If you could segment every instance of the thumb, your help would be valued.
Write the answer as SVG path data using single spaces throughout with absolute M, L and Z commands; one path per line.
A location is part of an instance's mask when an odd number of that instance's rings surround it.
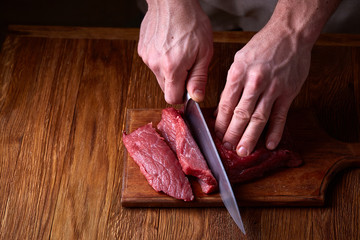
M 205 97 L 205 91 L 208 75 L 208 67 L 209 63 L 205 62 L 195 64 L 189 73 L 188 78 L 187 86 L 187 90 L 190 96 L 194 101 L 199 102 L 203 101 Z

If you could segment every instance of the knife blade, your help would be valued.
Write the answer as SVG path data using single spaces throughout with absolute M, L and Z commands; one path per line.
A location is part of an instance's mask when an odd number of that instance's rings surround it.
M 213 140 L 204 118 L 198 103 L 191 99 L 190 95 L 186 92 L 184 102 L 184 112 L 185 120 L 201 150 L 214 176 L 218 182 L 220 195 L 224 204 L 226 208 L 237 225 L 244 234 L 246 234 L 245 230 L 236 199 L 233 192 L 232 187 L 228 178 L 225 170 L 216 148 Z

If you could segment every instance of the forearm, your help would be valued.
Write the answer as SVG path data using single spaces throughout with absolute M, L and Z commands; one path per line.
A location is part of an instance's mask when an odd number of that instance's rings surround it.
M 189 33 L 195 29 L 198 28 L 197 24 L 208 20 L 208 18 L 201 8 L 198 0 L 147 0 L 148 6 L 148 12 L 151 16 L 151 21 L 156 23 L 158 29 L 163 31 L 156 33 L 162 35 L 169 40 L 174 39 L 174 41 L 183 37 L 175 34 L 185 34 Z
M 311 46 L 313 45 L 321 32 L 323 27 L 334 11 L 335 11 L 341 0 L 301 0 L 303 1 L 295 0 L 279 0 L 272 16 L 268 24 L 273 26 L 280 31 L 283 31 L 294 35 L 304 44 Z

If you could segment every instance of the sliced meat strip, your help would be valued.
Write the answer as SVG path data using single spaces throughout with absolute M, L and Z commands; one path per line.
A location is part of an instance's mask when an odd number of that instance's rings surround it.
M 162 118 L 157 127 L 168 143 L 172 149 L 176 153 L 183 171 L 186 175 L 190 175 L 196 177 L 200 185 L 203 192 L 208 194 L 217 190 L 217 182 L 210 170 L 197 144 L 193 138 L 189 129 L 188 128 L 179 111 L 174 108 L 167 108 L 162 111 Z
M 138 165 L 142 173 L 145 177 L 150 185 L 158 192 L 162 191 L 166 194 L 175 198 L 184 200 L 185 201 L 192 201 L 194 197 L 189 181 L 183 172 L 174 152 L 170 148 L 161 136 L 156 132 L 151 123 L 139 128 L 128 135 L 124 131 L 123 136 L 123 142 L 129 154 Z

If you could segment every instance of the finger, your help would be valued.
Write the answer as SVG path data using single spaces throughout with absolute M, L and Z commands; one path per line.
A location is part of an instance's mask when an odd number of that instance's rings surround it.
M 193 51 L 195 52 L 185 54 L 184 50 L 181 48 L 174 48 L 172 52 L 162 58 L 161 63 L 161 70 L 164 76 L 165 80 L 165 100 L 170 104 L 179 104 L 183 102 L 183 98 L 185 90 L 185 83 L 188 76 L 188 72 L 192 67 L 196 59 L 196 52 L 195 48 L 188 51 Z
M 257 105 L 255 110 L 250 119 L 250 121 L 243 134 L 236 148 L 237 153 L 240 157 L 244 157 L 249 155 L 253 151 L 262 132 L 268 120 L 274 100 L 270 100 L 272 98 L 262 97 Z
M 182 103 L 185 89 L 185 83 L 187 76 L 188 73 L 184 67 L 177 65 L 169 66 L 170 62 L 169 60 L 166 67 L 162 67 L 165 69 L 164 74 L 165 81 L 164 86 L 165 99 L 167 103 L 172 104 L 178 104 Z
M 160 87 L 165 94 L 165 79 L 163 75 L 160 70 L 158 63 L 153 60 L 149 60 L 151 61 L 144 61 L 154 74 Z
M 183 96 L 185 89 L 185 85 L 186 73 L 182 76 L 167 78 L 165 78 L 164 90 L 165 96 L 165 101 L 170 104 L 181 104 L 183 100 Z
M 161 62 L 161 73 L 163 74 L 165 82 L 164 83 L 164 87 L 165 101 L 170 104 L 178 104 L 182 103 L 185 87 L 185 83 L 188 73 L 185 66 L 174 60 L 180 54 L 174 51 L 171 55 L 167 55 L 162 57 Z
M 218 138 L 222 140 L 231 120 L 234 110 L 236 106 L 240 99 L 244 86 L 242 81 L 244 76 L 243 69 L 235 68 L 233 64 L 228 73 L 227 81 L 224 89 L 221 95 L 220 101 L 218 107 L 216 120 L 215 125 L 215 133 Z
M 229 149 L 233 149 L 239 142 L 240 139 L 243 134 L 245 129 L 248 124 L 253 113 L 261 91 L 255 91 L 251 88 L 245 87 L 244 91 L 242 95 L 239 103 L 234 110 L 232 118 L 223 138 L 224 146 Z
M 155 74 L 157 81 L 162 91 L 165 93 L 165 81 L 164 77 L 163 77 L 159 74 Z
M 267 134 L 266 143 L 266 147 L 270 150 L 271 150 L 275 149 L 278 145 L 282 137 L 287 117 L 288 112 L 292 102 L 292 100 L 279 99 L 275 102 L 269 121 L 269 128 Z
M 191 98 L 195 100 L 196 102 L 200 102 L 204 100 L 205 95 L 205 91 L 208 75 L 208 69 L 211 59 L 213 52 L 212 48 L 204 50 L 201 49 L 195 63 L 189 72 L 187 86 L 187 90 L 189 93 Z M 204 53 L 201 52 L 206 52 Z

